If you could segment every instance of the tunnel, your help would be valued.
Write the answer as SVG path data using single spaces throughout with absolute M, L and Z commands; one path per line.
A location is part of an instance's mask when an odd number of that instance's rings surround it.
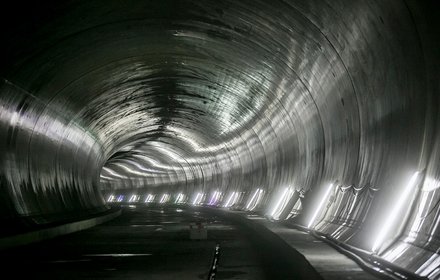
M 270 0 L 180 0 L 143 1 L 93 0 L 49 1 L 15 1 L 2 8 L 0 60 L 0 204 L 1 238 L 101 216 L 125 205 L 176 205 L 255 214 L 273 223 L 290 224 L 359 256 L 366 256 L 372 265 L 380 263 L 404 278 L 440 279 L 440 129 L 439 101 L 440 85 L 440 42 L 439 5 L 433 1 L 399 0 Z

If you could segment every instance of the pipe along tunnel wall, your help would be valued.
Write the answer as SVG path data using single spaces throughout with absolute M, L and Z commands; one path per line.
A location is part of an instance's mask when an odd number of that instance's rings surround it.
M 187 202 L 200 192 L 199 202 L 255 209 L 282 220 L 294 212 L 296 221 L 354 247 L 373 252 L 385 259 L 420 275 L 438 276 L 440 173 L 438 94 L 439 90 L 439 39 L 438 10 L 434 1 L 320 1 L 316 0 L 268 1 L 257 0 L 249 1 L 49 1 L 4 9 L 1 52 L 0 117 L 0 216 L 6 234 L 102 212 L 108 209 L 104 196 L 123 193 L 184 195 Z

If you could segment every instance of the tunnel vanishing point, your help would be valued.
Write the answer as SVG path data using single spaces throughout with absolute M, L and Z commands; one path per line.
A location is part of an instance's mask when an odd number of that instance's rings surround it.
M 275 220 L 288 220 L 326 236 L 340 244 L 370 253 L 387 262 L 417 275 L 435 279 L 440 277 L 440 74 L 440 10 L 436 1 L 396 0 L 276 0 L 130 1 L 79 0 L 17 3 L 3 10 L 0 76 L 0 216 L 3 236 L 100 214 L 117 202 L 185 203 L 254 211 Z

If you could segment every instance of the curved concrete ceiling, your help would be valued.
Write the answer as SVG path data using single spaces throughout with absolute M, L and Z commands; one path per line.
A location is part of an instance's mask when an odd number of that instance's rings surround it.
M 2 197 L 1 215 L 6 219 L 44 215 L 44 219 L 71 211 L 101 209 L 105 204 L 101 192 L 167 192 L 193 194 L 197 192 L 244 192 L 249 196 L 257 187 L 272 196 L 285 187 L 317 193 L 332 182 L 342 186 L 370 187 L 380 190 L 382 195 L 370 216 L 380 213 L 399 187 L 416 172 L 425 170 L 424 176 L 434 182 L 440 179 L 436 166 L 439 161 L 437 126 L 438 84 L 438 33 L 429 4 L 412 1 L 225 1 L 56 1 L 33 5 L 30 13 L 17 8 L 7 11 L 15 16 L 4 33 L 8 39 L 2 44 L 0 133 Z M 438 182 L 430 187 L 436 190 Z

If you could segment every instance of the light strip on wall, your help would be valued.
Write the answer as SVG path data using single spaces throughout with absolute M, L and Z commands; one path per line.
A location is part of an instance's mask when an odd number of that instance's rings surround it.
M 179 193 L 175 201 L 176 204 L 183 203 L 184 198 L 185 198 L 184 194 L 180 193 Z
M 198 200 L 199 202 L 199 198 L 203 195 L 201 193 L 197 193 L 197 194 L 193 202 L 193 205 L 195 205 L 199 203 Z
M 376 252 L 377 250 L 384 241 L 391 228 L 395 223 L 402 208 L 404 204 L 407 200 L 411 192 L 415 186 L 420 172 L 415 172 L 408 183 L 399 199 L 392 210 L 386 221 L 381 229 L 375 242 L 372 249 L 373 252 Z
M 216 191 L 215 191 L 209 203 L 209 205 L 213 205 L 216 204 L 221 194 L 220 192 Z
M 326 201 L 327 201 L 328 196 L 330 193 L 333 187 L 333 184 L 330 184 L 324 196 L 320 202 L 320 203 L 311 219 L 307 227 L 310 228 L 313 224 L 319 213 L 320 213 L 321 209 Z
M 146 203 L 149 203 L 154 201 L 155 197 L 154 195 L 150 194 L 148 194 L 146 199 L 145 200 Z
M 251 199 L 246 207 L 249 211 L 250 209 L 250 207 L 253 203 L 256 197 L 259 192 L 259 189 L 257 189 Z
M 230 204 L 229 203 L 229 207 L 230 207 L 236 204 L 236 203 L 239 199 L 240 198 L 240 194 L 239 192 L 235 192 L 234 196 Z
M 229 207 L 231 202 L 234 197 L 236 193 L 237 192 L 233 192 L 229 197 L 229 198 L 224 206 L 225 207 Z
M 275 213 L 276 213 L 282 202 L 289 190 L 289 188 L 285 188 L 284 192 L 283 193 L 279 199 L 276 205 L 271 213 L 272 218 L 273 217 Z

